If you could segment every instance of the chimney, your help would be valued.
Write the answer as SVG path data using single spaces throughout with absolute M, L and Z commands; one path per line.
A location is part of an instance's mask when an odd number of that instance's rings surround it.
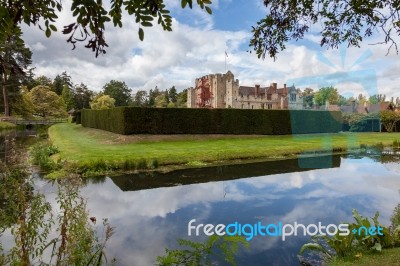
M 272 84 L 273 86 L 274 93 L 277 93 L 277 83 L 274 83 Z
M 255 97 L 258 97 L 260 92 L 260 85 L 255 85 Z
M 287 89 L 286 84 L 284 84 L 283 95 L 286 96 L 287 94 Z

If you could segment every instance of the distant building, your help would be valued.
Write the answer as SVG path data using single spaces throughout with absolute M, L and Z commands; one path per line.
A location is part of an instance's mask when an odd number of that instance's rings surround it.
M 229 71 L 225 74 L 212 74 L 195 79 L 195 88 L 188 88 L 188 97 L 187 104 L 188 108 L 225 108 L 248 109 L 303 109 L 303 100 L 294 86 L 288 87 L 284 84 L 283 88 L 278 88 L 276 82 L 267 87 L 263 87 L 256 85 L 252 87 L 246 86 L 239 86 L 239 80 L 234 78 L 233 73 Z
M 357 104 L 355 100 L 353 100 L 351 104 L 352 105 L 339 106 L 340 110 L 344 113 L 371 113 L 375 113 L 387 110 L 391 110 L 393 111 L 396 109 L 393 103 L 389 102 L 389 101 L 373 104 L 366 102 L 363 103 L 365 104 Z

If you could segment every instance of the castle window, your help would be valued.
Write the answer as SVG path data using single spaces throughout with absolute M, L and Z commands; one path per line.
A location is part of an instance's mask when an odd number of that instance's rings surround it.
M 244 104 L 242 104 L 241 107 L 241 109 L 244 109 Z
M 265 105 L 263 104 L 261 104 L 261 108 L 264 109 L 265 109 Z
M 252 104 L 251 109 L 254 109 L 254 106 Z
M 292 93 L 291 95 L 290 93 L 290 100 L 291 102 L 295 102 L 296 100 L 296 94 Z

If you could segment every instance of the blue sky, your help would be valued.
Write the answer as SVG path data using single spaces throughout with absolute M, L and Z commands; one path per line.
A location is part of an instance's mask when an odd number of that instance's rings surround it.
M 173 15 L 173 32 L 165 32 L 158 26 L 145 29 L 145 40 L 140 43 L 137 32 L 138 26 L 130 16 L 123 17 L 123 29 L 107 27 L 105 36 L 110 46 L 106 55 L 96 59 L 91 52 L 80 45 L 73 52 L 62 33 L 55 33 L 48 40 L 39 29 L 24 27 L 25 40 L 33 51 L 33 61 L 37 73 L 52 77 L 64 71 L 69 73 L 75 83 L 83 82 L 96 91 L 100 91 L 104 84 L 113 79 L 125 81 L 134 93 L 138 90 L 148 90 L 157 86 L 162 89 L 168 88 L 174 85 L 180 90 L 193 86 L 195 78 L 212 73 L 220 73 L 225 71 L 225 50 L 228 54 L 227 67 L 239 80 L 241 85 L 252 86 L 256 84 L 266 86 L 276 81 L 280 86 L 287 81 L 312 76 L 325 76 L 334 75 L 339 76 L 336 87 L 343 93 L 356 95 L 373 91 L 391 96 L 400 96 L 396 91 L 399 81 L 398 74 L 400 70 L 399 56 L 392 52 L 386 57 L 387 45 L 368 45 L 383 40 L 379 34 L 371 39 L 364 41 L 361 47 L 346 49 L 345 63 L 343 68 L 340 50 L 330 50 L 319 47 L 320 37 L 315 26 L 302 42 L 289 42 L 285 51 L 279 54 L 275 63 L 270 57 L 264 60 L 258 59 L 254 53 L 250 54 L 248 44 L 251 37 L 251 27 L 267 13 L 262 0 L 214 0 L 212 6 L 213 12 L 211 16 L 197 7 L 182 10 L 178 0 L 165 0 Z M 365 88 L 356 82 L 349 82 L 347 76 L 363 70 L 373 71 L 374 75 L 367 77 L 373 80 L 372 84 L 377 84 L 374 89 Z M 59 29 L 72 22 L 69 10 L 70 1 L 65 1 L 58 25 Z M 371 55 L 360 64 L 352 66 L 355 60 L 367 52 Z M 313 88 L 317 88 L 319 84 L 308 84 Z M 327 60 L 333 64 L 326 64 Z

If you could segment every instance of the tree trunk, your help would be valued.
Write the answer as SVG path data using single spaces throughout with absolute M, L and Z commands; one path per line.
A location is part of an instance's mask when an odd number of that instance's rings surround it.
M 7 93 L 6 86 L 4 82 L 2 86 L 3 94 L 4 110 L 4 114 L 5 116 L 9 116 L 10 115 L 9 112 L 9 107 Z

